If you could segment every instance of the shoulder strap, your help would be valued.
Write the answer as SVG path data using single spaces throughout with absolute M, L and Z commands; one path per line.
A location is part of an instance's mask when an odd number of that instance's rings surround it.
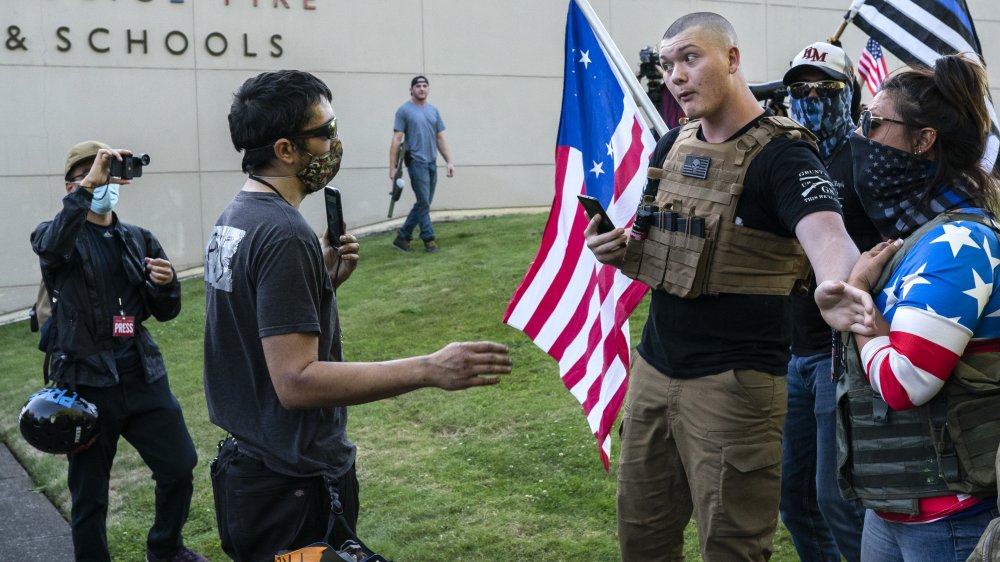
M 45 334 L 46 341 L 45 350 L 45 354 L 43 362 L 43 377 L 44 385 L 49 385 L 50 381 L 49 371 L 51 358 L 54 349 L 58 320 L 57 322 L 59 292 L 60 288 L 55 288 L 54 284 L 54 280 L 51 275 L 47 274 L 44 268 L 42 270 L 42 280 L 46 294 L 50 304 L 50 315 L 48 321 L 49 325 Z

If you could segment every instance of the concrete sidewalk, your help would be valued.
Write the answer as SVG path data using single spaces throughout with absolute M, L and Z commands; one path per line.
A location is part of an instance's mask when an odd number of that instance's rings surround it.
M 33 483 L 21 465 L 11 453 L 6 444 L 0 444 L 0 551 L 4 560 L 16 560 L 58 562 L 74 560 L 71 534 L 69 525 L 49 500 L 42 494 L 33 490 Z

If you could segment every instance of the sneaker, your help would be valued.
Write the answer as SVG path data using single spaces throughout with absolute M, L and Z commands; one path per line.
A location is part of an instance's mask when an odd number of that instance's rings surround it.
M 147 549 L 146 556 L 146 562 L 210 562 L 207 558 L 185 547 L 183 547 L 170 557 L 161 558 L 155 555 Z
M 407 252 L 411 252 L 412 250 L 410 240 L 404 238 L 400 235 L 398 235 L 393 242 L 393 246 L 402 251 Z
M 424 242 L 426 252 L 435 253 L 439 251 L 439 247 L 434 239 L 426 240 Z

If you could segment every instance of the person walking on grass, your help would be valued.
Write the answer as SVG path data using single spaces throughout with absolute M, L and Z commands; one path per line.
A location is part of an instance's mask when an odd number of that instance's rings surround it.
M 448 177 L 453 177 L 454 167 L 444 136 L 445 125 L 436 107 L 428 103 L 429 83 L 425 76 L 416 76 L 411 80 L 410 99 L 398 108 L 395 115 L 392 140 L 390 148 L 389 171 L 390 180 L 395 181 L 396 165 L 401 144 L 406 143 L 406 164 L 416 201 L 399 230 L 393 244 L 396 248 L 407 252 L 412 251 L 411 242 L 415 228 L 419 228 L 421 239 L 427 252 L 437 252 L 438 248 L 430 216 L 430 206 L 434 196 L 437 178 L 437 154 L 439 150 L 445 161 Z

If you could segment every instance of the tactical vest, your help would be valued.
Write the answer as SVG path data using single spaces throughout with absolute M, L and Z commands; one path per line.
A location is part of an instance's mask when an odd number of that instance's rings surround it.
M 859 499 L 866 508 L 915 515 L 919 513 L 917 499 L 961 493 L 991 497 L 997 493 L 995 464 L 1000 437 L 1000 352 L 971 353 L 962 356 L 940 392 L 926 404 L 909 410 L 892 410 L 868 382 L 853 335 L 841 333 L 842 364 L 846 370 L 837 383 L 837 405 L 838 484 L 845 499 Z M 910 235 L 885 268 L 872 293 L 880 292 L 905 255 L 926 232 L 945 222 L 967 220 L 989 225 L 989 219 L 978 215 L 943 213 Z
M 696 138 L 700 123 L 695 120 L 684 125 L 660 168 L 649 167 L 648 178 L 659 179 L 659 188 L 654 200 L 644 197 L 643 205 L 655 204 L 658 208 L 643 240 L 635 224 L 627 246 L 622 270 L 625 275 L 643 282 L 652 288 L 685 298 L 694 298 L 704 294 L 734 293 L 773 295 L 789 295 L 797 283 L 803 283 L 810 271 L 809 261 L 797 240 L 768 232 L 736 225 L 734 221 L 738 200 L 744 188 L 744 179 L 752 161 L 772 138 L 781 136 L 813 142 L 812 134 L 788 118 L 768 116 L 760 119 L 757 125 L 737 138 L 721 143 L 709 143 Z

